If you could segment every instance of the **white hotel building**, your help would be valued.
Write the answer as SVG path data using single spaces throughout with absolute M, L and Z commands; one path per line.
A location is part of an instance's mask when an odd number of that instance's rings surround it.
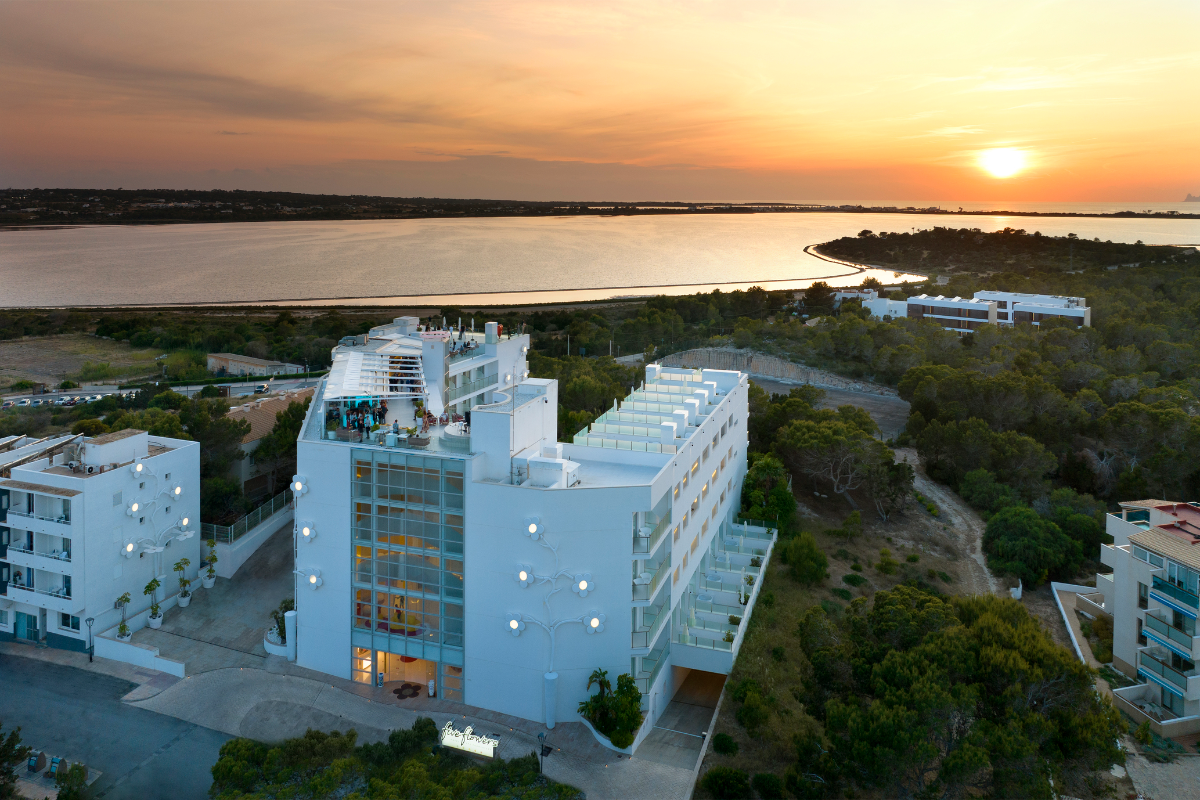
M 157 575 L 162 585 L 158 597 L 164 609 L 172 605 L 179 586 L 171 566 L 185 556 L 191 563 L 185 576 L 195 579 L 201 559 L 199 528 L 199 446 L 196 442 L 149 436 L 145 431 L 124 430 L 97 437 L 65 436 L 38 439 L 22 436 L 0 439 L 0 582 L 0 638 L 84 651 L 88 645 L 87 619 L 92 617 L 94 636 L 115 627 L 122 617 L 114 602 L 127 591 L 133 597 L 127 612 L 131 620 L 151 605 L 142 590 Z
M 1146 500 L 1120 503 L 1120 511 L 1107 515 L 1106 531 L 1115 541 L 1101 548 L 1101 562 L 1112 569 L 1112 574 L 1098 574 L 1095 593 L 1078 596 L 1076 607 L 1094 615 L 1103 614 L 1113 620 L 1113 666 L 1140 683 L 1134 686 L 1113 690 L 1117 705 L 1140 722 L 1148 718 L 1157 732 L 1166 737 L 1200 732 L 1200 676 L 1195 665 L 1200 658 L 1200 637 L 1196 622 L 1200 612 L 1200 504 Z
M 528 336 L 504 336 L 493 322 L 482 335 L 420 330 L 410 317 L 335 348 L 332 372 L 318 387 L 299 441 L 296 482 L 297 662 L 302 666 L 363 682 L 409 681 L 425 687 L 433 680 L 439 697 L 532 720 L 573 720 L 593 669 L 633 674 L 642 690 L 647 732 L 691 668 L 727 674 L 739 649 L 772 540 L 765 531 L 733 525 L 746 464 L 747 376 L 737 372 L 646 367 L 646 382 L 566 444 L 557 442 L 557 381 L 527 378 Z M 427 430 L 409 434 L 418 400 L 438 418 Z M 454 420 L 470 410 L 469 427 Z

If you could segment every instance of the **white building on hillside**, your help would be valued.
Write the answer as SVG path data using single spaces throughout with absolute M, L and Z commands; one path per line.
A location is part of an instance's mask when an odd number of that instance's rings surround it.
M 95 635 L 115 626 L 122 616 L 114 601 L 127 591 L 133 600 L 127 610 L 131 618 L 151 605 L 142 590 L 156 575 L 162 585 L 157 598 L 169 606 L 179 587 L 172 565 L 186 556 L 191 563 L 185 574 L 190 580 L 197 576 L 201 557 L 199 530 L 199 446 L 196 442 L 149 436 L 145 431 L 125 430 L 91 438 L 71 436 L 42 439 L 15 436 L 0 441 L 0 580 L 0 637 L 83 651 L 88 645 L 87 618 L 93 618 Z
M 588 696 L 587 677 L 597 668 L 634 675 L 643 694 L 647 732 L 691 668 L 727 674 L 738 651 L 771 542 L 767 532 L 733 525 L 745 469 L 747 380 L 741 373 L 647 367 L 645 384 L 565 444 L 557 442 L 557 381 L 526 378 L 527 336 L 503 337 L 493 322 L 482 337 L 418 331 L 411 320 L 402 319 L 334 352 L 334 368 L 317 389 L 299 444 L 296 482 L 297 660 L 299 665 L 364 682 L 433 683 L 440 698 L 547 723 L 578 718 L 575 707 Z M 410 432 L 418 402 L 431 413 Z
M 1200 732 L 1200 675 L 1195 666 L 1200 657 L 1200 637 L 1196 628 L 1200 605 L 1200 505 L 1155 500 L 1120 503 L 1121 511 L 1107 516 L 1106 531 L 1115 540 L 1101 549 L 1101 562 L 1113 569 L 1111 574 L 1097 574 L 1097 591 L 1086 604 L 1094 611 L 1111 617 L 1113 624 L 1113 665 L 1140 684 L 1115 691 L 1118 706 L 1138 720 L 1148 717 L 1158 733 L 1172 736 Z
M 1086 304 L 1086 299 L 1082 297 L 1074 297 L 993 291 L 979 291 L 974 293 L 974 298 L 996 304 L 998 324 L 1010 326 L 1021 323 L 1030 323 L 1038 326 L 1043 320 L 1059 317 L 1068 318 L 1075 322 L 1077 327 L 1090 327 L 1090 309 Z
M 997 322 L 997 307 L 995 302 L 970 298 L 935 296 L 921 295 L 908 298 L 906 302 L 906 317 L 913 319 L 926 319 L 937 323 L 947 330 L 954 331 L 961 336 L 978 329 L 983 325 Z
M 862 302 L 863 307 L 869 311 L 873 317 L 881 320 L 885 318 L 898 319 L 907 316 L 907 310 L 908 306 L 906 300 L 895 300 L 876 297 L 877 298 L 866 299 Z

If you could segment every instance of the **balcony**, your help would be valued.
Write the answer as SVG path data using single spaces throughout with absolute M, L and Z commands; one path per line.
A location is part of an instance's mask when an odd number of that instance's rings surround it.
M 1169 607 L 1177 609 L 1183 613 L 1195 618 L 1200 607 L 1200 597 L 1155 575 L 1152 579 L 1151 598 Z
M 6 559 L 11 565 L 40 570 L 60 575 L 73 575 L 73 568 L 69 554 L 59 553 L 43 553 L 24 549 L 22 545 L 9 545 Z
M 1165 618 L 1152 612 L 1145 615 L 1143 633 L 1158 644 L 1190 660 L 1196 660 L 1196 637 L 1172 626 Z
M 83 609 L 82 592 L 78 598 L 63 594 L 61 589 L 36 589 L 8 582 L 6 595 L 8 599 L 62 613 L 76 614 Z
M 648 694 L 666 661 L 670 650 L 669 642 L 641 659 L 641 669 L 634 680 L 643 696 L 643 710 L 645 710 L 645 702 Z
M 1187 699 L 1195 699 L 1200 693 L 1200 684 L 1192 680 L 1196 678 L 1198 671 L 1194 668 L 1184 671 L 1175 668 L 1170 665 L 1170 652 L 1160 647 L 1148 647 L 1139 649 L 1138 674 Z M 1189 688 L 1198 690 L 1189 692 Z
M 483 389 L 498 385 L 499 375 L 497 374 L 486 375 L 482 378 L 457 386 L 448 387 L 447 398 L 447 402 L 453 403 L 461 398 Z
M 39 515 L 32 513 L 9 510 L 7 516 L 7 525 L 12 528 L 68 538 L 72 536 L 71 520 L 64 516 L 53 517 Z
M 633 552 L 634 556 L 653 554 L 669 527 L 670 515 L 668 514 L 652 525 L 643 525 L 633 535 Z
M 633 602 L 642 602 L 651 600 L 656 594 L 659 587 L 665 583 L 664 577 L 669 573 L 670 559 L 664 558 L 657 567 L 653 568 L 653 572 L 644 572 L 632 580 Z
M 653 645 L 671 615 L 665 603 L 656 608 L 646 608 L 642 617 L 642 625 L 639 629 L 632 631 L 631 640 L 631 649 L 646 649 Z

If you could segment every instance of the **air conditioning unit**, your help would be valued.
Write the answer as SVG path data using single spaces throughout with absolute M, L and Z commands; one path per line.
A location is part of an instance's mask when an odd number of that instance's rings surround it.
M 90 475 L 95 474 L 98 468 L 93 465 L 86 465 L 86 473 Z
M 73 472 L 77 470 L 79 466 L 79 462 L 73 460 L 67 462 L 67 465 Z

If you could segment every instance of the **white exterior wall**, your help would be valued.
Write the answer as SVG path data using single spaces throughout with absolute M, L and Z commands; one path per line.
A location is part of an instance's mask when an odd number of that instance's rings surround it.
M 308 491 L 296 497 L 296 527 L 311 523 L 317 532 L 316 539 L 295 542 L 295 570 L 320 569 L 322 584 L 314 590 L 298 575 L 295 595 L 297 611 L 297 663 L 301 666 L 347 679 L 351 677 L 352 578 L 353 546 L 350 531 L 352 510 L 351 499 L 351 446 L 334 442 L 301 440 L 298 447 L 297 474 L 306 478 Z M 315 402 L 308 413 L 314 414 Z
M 902 301 L 892 300 L 885 298 L 872 299 L 864 300 L 862 304 L 874 317 L 881 319 L 885 316 L 890 316 L 894 319 L 905 317 L 907 313 L 907 301 Z
M 128 591 L 133 599 L 126 613 L 131 619 L 148 608 L 151 600 L 142 591 L 156 573 L 156 557 L 135 545 L 136 556 L 126 559 L 121 551 L 126 542 L 148 537 L 165 526 L 166 521 L 186 515 L 195 534 L 189 539 L 171 541 L 162 554 L 157 572 L 162 586 L 158 593 L 160 602 L 178 594 L 177 575 L 171 567 L 184 556 L 192 562 L 185 575 L 194 580 L 197 576 L 202 555 L 199 531 L 199 444 L 194 442 L 152 436 L 147 440 L 173 449 L 144 460 L 149 472 L 157 473 L 163 483 L 156 485 L 153 475 L 136 479 L 126 465 L 94 475 L 60 475 L 42 471 L 49 466 L 45 459 L 12 469 L 11 480 L 82 492 L 71 498 L 71 524 L 28 522 L 29 528 L 22 528 L 23 520 L 10 516 L 6 524 L 14 536 L 33 527 L 69 535 L 71 542 L 71 562 L 15 553 L 10 548 L 9 563 L 23 571 L 31 565 L 42 571 L 71 576 L 72 594 L 71 600 L 16 590 L 10 580 L 8 624 L 2 630 L 13 634 L 16 611 L 40 616 L 39 634 L 55 634 L 78 642 L 77 650 L 86 647 L 87 629 L 82 620 L 94 617 L 93 635 L 98 635 L 120 623 L 120 611 L 114 608 L 115 598 Z M 165 474 L 171 473 L 170 484 L 183 487 L 182 497 L 153 506 L 157 488 L 166 488 Z M 144 524 L 126 514 L 126 504 L 136 498 L 149 513 Z M 61 628 L 59 615 L 64 612 L 81 618 L 79 632 Z M 121 492 L 121 504 L 114 506 L 114 494 Z

